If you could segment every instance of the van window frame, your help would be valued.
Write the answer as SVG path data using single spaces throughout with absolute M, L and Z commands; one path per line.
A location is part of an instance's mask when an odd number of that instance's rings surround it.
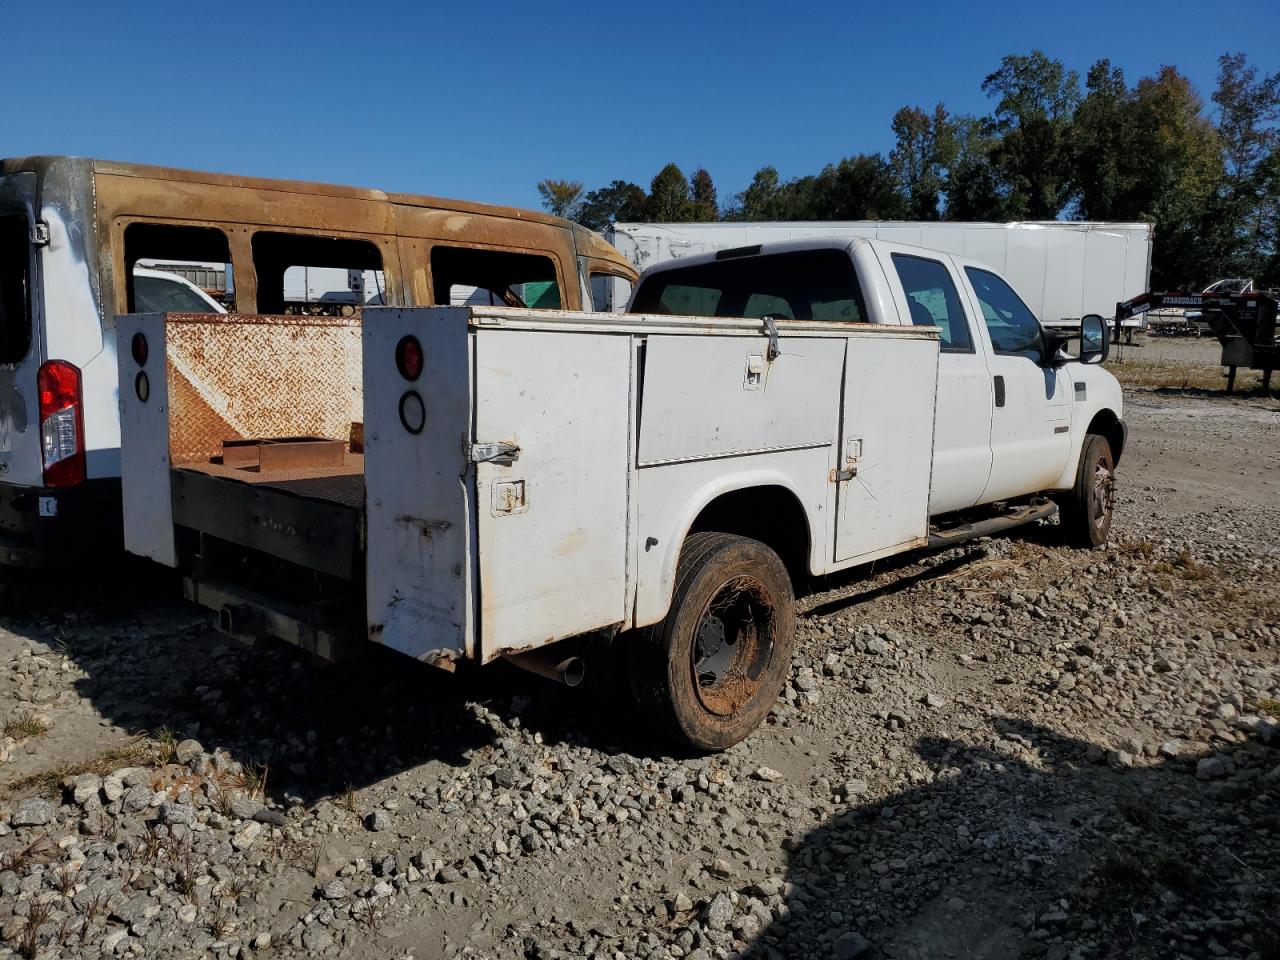
M 376 234 L 345 231 L 335 231 L 312 228 L 269 225 L 255 225 L 248 228 L 244 249 L 249 253 L 249 262 L 246 269 L 252 272 L 254 297 L 254 312 L 261 313 L 259 292 L 260 284 L 253 252 L 254 240 L 261 235 L 301 237 L 362 242 L 372 245 L 377 251 L 383 276 L 383 286 L 384 306 L 401 306 L 398 282 L 393 283 L 393 276 L 398 278 L 399 250 L 395 234 Z
M 238 246 L 236 232 L 244 226 L 236 222 L 201 219 L 190 220 L 140 215 L 116 215 L 111 222 L 109 249 L 102 255 L 102 261 L 111 263 L 113 314 L 124 315 L 129 313 L 129 284 L 134 264 L 129 263 L 126 254 L 126 231 L 135 224 L 181 228 L 215 229 L 223 234 L 228 246 L 228 259 L 234 279 L 234 296 L 227 312 L 237 314 L 253 313 L 244 299 L 246 292 L 241 285 L 244 269 L 237 254 Z M 154 259 L 150 254 L 140 259 Z
M 559 310 L 582 310 L 582 304 L 574 307 L 567 303 L 570 291 L 565 282 L 566 273 L 561 257 L 556 251 L 545 248 L 464 241 L 433 237 L 417 237 L 414 252 L 417 261 L 410 269 L 422 269 L 428 295 L 421 305 L 448 306 L 448 303 L 440 304 L 435 302 L 435 280 L 431 265 L 431 255 L 436 246 L 454 249 L 469 249 L 485 252 L 515 254 L 544 257 L 550 260 L 556 275 L 556 281 L 561 303 Z M 583 293 L 575 282 L 576 297 L 580 300 Z

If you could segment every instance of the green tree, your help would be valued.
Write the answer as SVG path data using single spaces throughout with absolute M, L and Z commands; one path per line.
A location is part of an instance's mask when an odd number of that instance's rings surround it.
M 1089 70 L 1086 81 L 1087 94 L 1076 111 L 1072 129 L 1073 174 L 1076 190 L 1076 214 L 1083 219 L 1100 220 L 1131 219 L 1141 216 L 1146 212 L 1135 208 L 1133 195 L 1141 161 L 1133 145 L 1141 141 L 1141 133 L 1135 126 L 1135 100 L 1121 69 L 1102 58 Z
M 1218 215 L 1233 226 L 1231 230 L 1218 230 L 1225 272 L 1258 276 L 1275 250 L 1276 239 L 1268 213 L 1276 204 L 1271 161 L 1280 142 L 1277 123 L 1280 119 L 1280 73 L 1261 77 L 1241 53 L 1220 56 L 1218 83 L 1213 99 L 1218 109 L 1217 127 L 1222 144 L 1225 175 L 1216 203 Z
M 951 132 L 953 152 L 942 191 L 945 198 L 945 218 L 954 221 L 998 222 L 1010 219 L 1000 175 L 992 159 L 998 140 L 991 121 L 970 116 L 964 116 L 953 119 Z
M 757 170 L 749 186 L 735 198 L 735 203 L 726 214 L 726 219 L 750 221 L 763 221 L 777 219 L 779 201 L 780 183 L 778 171 L 773 166 L 766 166 Z
M 900 193 L 890 164 L 880 155 L 859 154 L 825 167 L 810 186 L 803 180 L 796 183 L 808 188 L 809 196 L 802 199 L 803 219 L 826 220 L 904 219 L 908 212 L 907 204 Z
M 576 220 L 591 229 L 601 231 L 613 223 L 643 221 L 647 215 L 648 196 L 640 186 L 627 181 L 616 180 L 607 186 L 588 192 L 583 199 Z
M 1061 212 L 1072 194 L 1070 132 L 1074 111 L 1080 100 L 1079 75 L 1037 49 L 1028 55 L 1008 55 L 1002 59 L 1000 68 L 985 79 L 981 87 L 988 96 L 998 98 L 993 115 L 994 127 L 1000 138 L 990 155 L 1007 188 L 1007 204 L 1012 215 L 1021 218 L 1053 219 Z
M 1119 214 L 1130 212 L 1153 222 L 1155 231 L 1151 281 L 1154 288 L 1170 289 L 1204 282 L 1222 274 L 1229 244 L 1224 244 L 1222 214 L 1216 200 L 1225 172 L 1218 133 L 1204 114 L 1203 102 L 1188 79 L 1171 66 L 1164 66 L 1155 77 L 1141 78 L 1134 91 L 1134 129 L 1141 132 L 1142 141 L 1133 145 L 1137 166 L 1135 181 Z
M 716 190 L 710 173 L 704 168 L 699 168 L 693 175 L 690 182 L 690 187 L 693 209 L 693 219 L 702 222 L 713 222 L 719 220 L 719 209 Z
M 542 200 L 543 206 L 553 215 L 572 220 L 576 214 L 582 197 L 583 187 L 581 182 L 567 180 L 543 179 L 537 183 L 537 188 Z
M 651 182 L 647 212 L 649 220 L 653 222 L 691 222 L 694 218 L 694 214 L 689 182 L 675 163 L 669 163 L 661 169 Z
M 918 107 L 903 107 L 894 115 L 891 126 L 896 138 L 896 144 L 890 155 L 890 163 L 901 190 L 906 198 L 908 217 L 919 220 L 939 220 L 941 215 L 940 204 L 948 169 L 955 157 L 956 145 L 953 126 L 942 104 L 938 104 L 931 115 Z

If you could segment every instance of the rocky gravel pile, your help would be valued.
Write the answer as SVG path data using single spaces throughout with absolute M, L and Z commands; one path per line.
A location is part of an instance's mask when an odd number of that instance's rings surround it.
M 719 756 L 671 756 L 625 713 L 502 666 L 452 678 L 390 660 L 337 668 L 317 665 L 280 646 L 239 647 L 212 635 L 199 612 L 151 597 L 102 597 L 0 616 L 0 786 L 0 955 L 59 957 L 366 957 L 585 958 L 1230 957 L 1276 960 L 1280 949 L 1280 496 L 1254 477 L 1276 467 L 1278 419 L 1184 418 L 1185 402 L 1153 398 L 1133 411 L 1119 519 L 1108 547 L 1083 553 L 1058 546 L 1053 525 L 821 584 L 803 596 L 794 666 L 784 695 L 757 736 Z M 1182 454 L 1194 442 L 1219 483 L 1188 492 Z

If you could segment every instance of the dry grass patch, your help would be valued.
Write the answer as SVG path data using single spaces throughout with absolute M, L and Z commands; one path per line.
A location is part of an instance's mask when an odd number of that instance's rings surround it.
M 21 740 L 38 736 L 47 732 L 49 726 L 46 720 L 30 710 L 26 710 L 14 715 L 5 722 L 3 730 L 4 735 L 15 740 Z
M 124 766 L 150 766 L 159 764 L 164 754 L 162 747 L 146 737 L 139 737 L 121 745 L 111 748 L 92 758 L 63 764 L 24 776 L 10 784 L 7 792 L 11 793 L 31 789 L 47 794 L 55 793 L 66 778 L 88 773 L 106 776 Z
M 1111 362 L 1106 367 L 1124 386 L 1142 388 L 1184 390 L 1190 389 L 1211 390 L 1225 390 L 1226 378 L 1221 366 L 1171 360 L 1147 360 L 1139 358 L 1127 358 L 1122 362 Z M 1244 378 L 1238 376 L 1238 386 L 1245 387 Z

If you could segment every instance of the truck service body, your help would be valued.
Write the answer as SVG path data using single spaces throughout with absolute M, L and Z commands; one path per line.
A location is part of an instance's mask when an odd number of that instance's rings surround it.
M 804 242 L 681 261 L 690 275 L 647 273 L 626 316 L 499 307 L 368 309 L 362 318 L 299 327 L 298 318 L 141 315 L 122 319 L 120 329 L 124 478 L 127 549 L 184 571 L 189 597 L 216 609 L 230 633 L 269 632 L 322 653 L 369 641 L 444 668 L 507 657 L 564 675 L 568 658 L 553 643 L 586 635 L 615 638 L 630 692 L 667 733 L 698 749 L 723 749 L 761 723 L 785 679 L 795 620 L 790 574 L 825 574 L 886 556 L 1051 515 L 1058 496 L 1077 540 L 1098 543 L 1109 527 L 1114 466 L 1124 444 L 1120 388 L 1099 365 L 1065 358 L 1059 338 L 1020 325 L 1002 281 L 985 266 L 940 253 L 882 241 Z M 292 377 L 249 363 L 223 384 L 234 411 L 211 433 L 193 416 L 181 382 L 225 364 L 246 336 L 272 348 L 272 365 Z M 1106 353 L 1101 318 L 1086 318 L 1081 356 L 1095 362 Z M 717 267 L 760 278 L 759 290 L 733 290 Z M 730 314 L 686 309 L 709 301 L 711 291 Z

